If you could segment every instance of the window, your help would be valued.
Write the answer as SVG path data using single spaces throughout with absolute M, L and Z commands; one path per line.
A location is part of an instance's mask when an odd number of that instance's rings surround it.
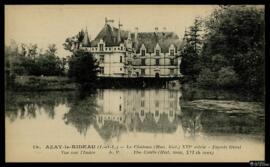
M 172 117 L 174 115 L 172 110 L 169 111 L 169 116 Z
M 121 46 L 121 50 L 123 50 L 123 46 Z
M 144 107 L 144 101 L 141 101 L 141 107 Z
M 98 62 L 103 63 L 104 63 L 104 55 L 100 55 L 100 61 Z
M 174 56 L 174 49 L 171 49 L 170 52 L 170 56 Z
M 156 65 L 159 65 L 159 59 L 156 59 Z
M 144 110 L 141 110 L 141 116 L 144 116 Z
M 145 59 L 141 59 L 141 65 L 143 65 L 144 67 L 145 63 Z
M 100 67 L 100 74 L 104 74 L 104 67 Z
M 123 106 L 119 105 L 119 111 L 121 111 L 122 107 Z
M 157 109 L 155 112 L 155 116 L 156 118 L 159 114 L 159 111 Z
M 145 75 L 145 69 L 141 69 L 141 75 Z
M 120 71 L 122 71 L 122 68 L 120 68 Z
M 120 56 L 120 63 L 122 63 L 122 56 Z
M 104 46 L 105 45 L 101 44 L 98 46 L 100 47 L 100 51 L 103 51 L 104 50 Z
M 145 50 L 141 50 L 141 56 L 145 56 Z
M 174 59 L 170 59 L 170 64 L 173 65 L 174 65 Z
M 159 107 L 159 101 L 155 101 L 155 107 Z
M 170 74 L 173 75 L 174 73 L 174 69 L 170 69 Z
M 174 106 L 172 100 L 170 103 L 170 108 L 174 108 L 172 107 Z
M 160 56 L 160 50 L 156 50 L 156 56 Z

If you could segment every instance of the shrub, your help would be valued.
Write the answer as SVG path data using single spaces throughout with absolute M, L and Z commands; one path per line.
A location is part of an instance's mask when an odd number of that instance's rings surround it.
M 222 67 L 218 72 L 218 77 L 216 81 L 217 82 L 217 86 L 226 88 L 231 87 L 237 86 L 239 83 L 239 78 L 235 71 L 234 71 L 233 67 L 229 66 L 230 67 Z
M 209 68 L 204 68 L 204 70 L 203 68 L 199 74 L 199 76 L 197 80 L 197 81 L 200 86 L 207 87 L 211 87 L 209 86 L 213 87 L 214 85 L 214 87 L 218 86 L 216 84 L 216 78 L 217 74 L 216 72 L 212 72 Z

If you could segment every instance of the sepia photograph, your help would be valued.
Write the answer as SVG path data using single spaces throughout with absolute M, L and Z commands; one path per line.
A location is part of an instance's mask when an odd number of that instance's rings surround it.
M 236 162 L 265 161 L 265 17 L 265 5 L 259 5 L 95 5 L 4 5 L 5 35 L 4 47 L 5 97 L 5 162 L 211 162 Z

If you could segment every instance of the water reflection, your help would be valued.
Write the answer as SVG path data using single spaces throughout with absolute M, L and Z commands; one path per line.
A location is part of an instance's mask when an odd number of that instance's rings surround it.
M 6 92 L 5 105 L 5 114 L 12 122 L 16 120 L 17 118 L 24 119 L 31 119 L 36 118 L 36 116 L 43 112 L 47 114 L 49 118 L 54 119 L 55 111 L 55 107 L 61 104 L 62 104 L 68 105 L 68 97 L 70 97 L 71 93 L 72 92 L 34 92 L 36 93 L 30 92 L 23 92 L 19 93 L 13 92 Z
M 99 92 L 98 105 L 101 106 L 99 111 L 96 115 L 96 119 L 95 126 L 100 135 L 106 140 L 108 140 L 113 137 L 120 138 L 121 133 L 137 132 L 160 133 L 171 133 L 176 131 L 179 121 L 176 116 L 181 114 L 181 109 L 179 105 L 179 100 L 182 93 L 175 91 L 170 91 L 163 89 L 165 90 L 100 90 Z
M 69 124 L 73 125 L 77 129 L 80 134 L 86 135 L 88 129 L 91 124 L 93 124 L 94 118 L 94 114 L 97 113 L 98 107 L 96 102 L 97 98 L 96 99 L 97 95 L 95 94 L 89 94 L 89 96 L 83 96 L 83 98 L 80 94 L 74 101 L 70 103 L 70 110 L 66 113 L 63 115 L 63 119 L 66 125 L 70 125 Z
M 23 120 L 26 125 L 29 119 L 38 121 L 30 123 L 33 124 L 32 131 L 41 131 L 37 127 L 35 130 L 35 124 L 44 124 L 47 122 L 39 122 L 37 118 L 46 116 L 45 121 L 54 120 L 60 130 L 69 127 L 75 128 L 79 135 L 86 137 L 90 127 L 92 126 L 100 137 L 106 142 L 116 139 L 118 141 L 127 134 L 135 134 L 139 133 L 148 134 L 153 134 L 153 137 L 158 134 L 167 135 L 176 135 L 179 137 L 191 139 L 202 138 L 212 136 L 228 136 L 234 134 L 247 134 L 263 138 L 264 134 L 264 117 L 259 116 L 251 113 L 231 113 L 221 112 L 217 110 L 199 110 L 187 105 L 187 102 L 183 100 L 181 92 L 162 89 L 132 90 L 118 89 L 101 89 L 93 93 L 86 93 L 82 96 L 77 92 L 57 92 L 21 93 L 7 92 L 6 97 L 6 117 L 12 124 L 16 124 L 19 120 Z

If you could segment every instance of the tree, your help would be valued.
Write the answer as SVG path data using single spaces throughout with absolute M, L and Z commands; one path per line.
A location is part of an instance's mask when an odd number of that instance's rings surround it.
M 227 67 L 222 67 L 218 72 L 218 76 L 216 80 L 216 83 L 218 87 L 226 88 L 227 87 L 234 87 L 238 86 L 239 82 L 239 77 L 234 70 L 233 67 L 229 66 Z
M 35 59 L 38 54 L 37 50 L 38 48 L 37 44 L 30 44 L 28 48 L 28 56 Z
M 95 87 L 95 83 L 97 79 L 98 66 L 97 61 L 96 61 L 91 53 L 80 50 L 75 51 L 69 60 L 69 68 L 68 75 L 69 77 L 74 79 L 75 81 L 81 85 L 81 88 L 86 89 L 90 89 Z
M 33 75 L 37 76 L 44 75 L 63 75 L 64 73 L 64 62 L 56 55 L 57 49 L 55 44 L 50 44 L 45 52 L 45 53 L 38 52 L 39 48 L 38 48 L 37 44 L 29 44 L 31 45 L 21 44 L 20 46 L 20 50 L 18 46 L 14 41 L 11 46 L 6 46 L 5 50 L 6 64 L 7 70 L 8 70 L 16 75 Z
M 47 51 L 46 49 L 46 54 L 49 55 L 56 56 L 57 49 L 55 44 L 49 44 L 48 47 Z
M 55 44 L 50 44 L 44 54 L 41 54 L 37 60 L 37 64 L 40 68 L 39 75 L 63 75 L 64 72 L 61 66 L 62 66 L 62 63 L 59 57 L 56 56 L 57 49 Z
M 199 77 L 198 75 L 197 82 L 201 85 L 199 86 L 205 87 L 209 87 L 216 88 L 217 86 L 216 80 L 217 76 L 217 72 L 213 72 L 211 69 L 207 68 L 203 68 L 200 72 Z
M 79 50 L 80 44 L 83 40 L 84 36 L 84 33 L 82 29 L 78 34 L 72 37 L 70 37 L 66 39 L 64 44 L 63 45 L 65 50 L 67 50 L 71 52 L 75 52 L 78 48 Z
M 181 73 L 187 77 L 185 78 L 191 78 L 189 79 L 195 80 L 197 77 L 199 73 L 201 67 L 200 66 L 200 56 L 202 40 L 201 38 L 200 31 L 202 31 L 202 23 L 200 19 L 196 18 L 193 25 L 189 28 L 189 31 L 185 31 L 184 39 L 183 40 L 184 44 L 181 50 L 181 54 L 182 58 L 181 65 L 180 64 Z
M 214 11 L 205 23 L 207 29 L 207 33 L 205 37 L 204 45 L 202 53 L 203 61 L 204 65 L 209 68 L 213 66 L 220 66 L 219 70 L 223 67 L 232 66 L 232 68 L 242 84 L 242 87 L 251 92 L 258 94 L 263 94 L 264 90 L 264 62 L 265 58 L 264 49 L 264 11 L 263 9 L 247 6 L 240 6 L 230 6 L 222 7 Z M 212 57 L 219 54 L 220 59 L 227 60 L 224 62 L 216 63 Z

